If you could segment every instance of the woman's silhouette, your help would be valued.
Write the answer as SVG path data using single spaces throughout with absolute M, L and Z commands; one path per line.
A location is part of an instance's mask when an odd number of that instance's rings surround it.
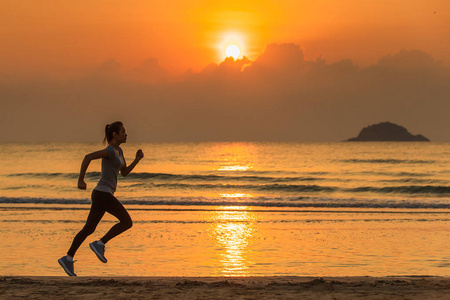
M 109 144 L 105 149 L 86 155 L 82 163 L 78 183 L 78 189 L 86 190 L 86 185 L 84 178 L 88 167 L 91 161 L 97 159 L 102 159 L 101 177 L 97 185 L 92 192 L 92 205 L 86 222 L 84 226 L 81 230 L 74 238 L 71 246 L 66 255 L 57 260 L 69 276 L 77 276 L 74 272 L 74 262 L 73 258 L 77 250 L 87 237 L 95 231 L 96 227 L 106 212 L 110 213 L 118 219 L 119 223 L 115 224 L 102 238 L 89 244 L 91 249 L 103 263 L 108 262 L 104 255 L 105 249 L 105 244 L 111 239 L 132 227 L 132 221 L 127 211 L 124 207 L 114 196 L 117 184 L 117 179 L 119 170 L 122 176 L 127 176 L 144 156 L 142 150 L 137 151 L 135 160 L 128 167 L 125 161 L 120 145 L 126 142 L 127 136 L 122 122 L 115 122 L 105 126 L 105 141 Z

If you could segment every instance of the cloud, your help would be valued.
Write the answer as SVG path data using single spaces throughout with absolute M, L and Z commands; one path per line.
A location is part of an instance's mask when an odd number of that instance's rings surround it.
M 263 54 L 258 57 L 249 69 L 249 70 L 256 69 L 256 72 L 261 72 L 265 71 L 270 72 L 283 72 L 285 73 L 289 71 L 296 72 L 300 71 L 305 62 L 303 52 L 298 45 L 293 44 L 269 44 L 266 48 Z
M 441 63 L 437 61 L 430 55 L 424 52 L 418 50 L 414 50 L 408 51 L 403 49 L 398 53 L 394 55 L 388 55 L 383 57 L 379 60 L 377 66 L 379 68 L 384 68 L 402 70 L 408 71 L 413 70 L 423 71 L 423 70 L 439 68 L 441 65 Z
M 252 61 L 246 58 L 238 60 L 228 58 L 219 64 L 211 64 L 199 72 L 187 72 L 181 80 L 169 81 L 167 73 L 153 57 L 132 71 L 124 71 L 116 60 L 108 60 L 88 76 L 67 80 L 38 80 L 0 85 L 0 98 L 5 99 L 0 106 L 5 115 L 0 122 L 8 131 L 0 137 L 1 140 L 65 140 L 88 141 L 101 140 L 103 124 L 116 120 L 124 120 L 131 140 L 150 141 L 217 141 L 240 140 L 263 141 L 340 141 L 356 135 L 362 127 L 383 121 L 391 121 L 406 127 L 411 133 L 424 135 L 434 141 L 450 141 L 450 120 L 447 115 L 450 110 L 450 70 L 428 54 L 418 50 L 404 50 L 381 58 L 376 64 L 366 68 L 359 68 L 350 58 L 331 64 L 320 58 L 313 61 L 305 60 L 302 49 L 296 44 L 270 44 L 258 58 Z
M 99 77 L 110 78 L 117 77 L 121 75 L 121 64 L 111 57 L 110 59 L 104 62 L 90 74 L 94 77 Z
M 156 58 L 150 58 L 145 60 L 141 66 L 130 71 L 130 77 L 137 81 L 142 81 L 152 83 L 162 83 L 167 81 L 168 77 L 168 72 L 161 66 Z
M 231 57 L 229 57 L 219 64 L 211 63 L 198 73 L 194 73 L 190 72 L 186 74 L 186 81 L 209 81 L 213 80 L 226 81 L 239 81 L 240 76 L 241 78 L 243 68 L 252 62 L 248 58 L 244 57 L 241 59 L 236 60 Z

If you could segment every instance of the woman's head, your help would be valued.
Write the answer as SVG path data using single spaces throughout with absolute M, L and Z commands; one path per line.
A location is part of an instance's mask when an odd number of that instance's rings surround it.
M 126 136 L 125 129 L 122 122 L 118 121 L 117 121 L 110 124 L 107 124 L 105 128 L 105 137 L 103 142 L 106 143 L 106 141 L 109 145 L 115 136 L 119 141 L 121 143 L 126 142 Z

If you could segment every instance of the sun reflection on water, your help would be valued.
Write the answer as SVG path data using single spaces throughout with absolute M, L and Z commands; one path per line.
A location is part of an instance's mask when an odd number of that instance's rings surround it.
M 219 195 L 223 198 L 245 198 L 252 197 L 252 195 L 251 194 L 243 193 L 222 193 Z M 241 207 L 240 205 L 239 207 Z
M 258 152 L 258 148 L 254 144 L 248 143 L 222 143 L 224 144 L 219 144 L 212 148 L 210 152 L 214 159 L 217 163 L 215 170 L 225 172 L 239 172 L 248 171 L 254 168 L 254 163 Z
M 223 166 L 218 169 L 220 171 L 246 171 L 252 168 L 251 166 L 247 165 L 233 165 L 229 166 Z
M 256 231 L 254 224 L 255 218 L 255 214 L 248 206 L 221 206 L 211 217 L 212 221 L 211 232 L 215 240 L 215 247 L 219 256 L 219 260 L 217 263 L 217 269 L 221 276 L 250 276 L 249 267 L 252 263 L 251 253 L 249 249 Z M 214 170 L 219 171 L 223 174 L 228 174 L 232 175 L 236 172 L 245 172 L 253 169 L 257 156 L 258 150 L 256 146 L 250 143 L 226 143 L 215 146 L 210 152 L 214 159 L 215 163 Z M 220 197 L 229 199 L 236 198 L 252 197 L 252 195 L 236 190 L 228 193 L 220 193 Z
M 223 210 L 217 211 L 212 218 L 215 221 L 212 227 L 212 232 L 216 239 L 216 248 L 219 252 L 220 259 L 220 263 L 219 267 L 221 275 L 228 276 L 250 276 L 249 267 L 251 263 L 251 254 L 248 249 L 248 247 L 256 230 L 253 224 L 256 215 L 245 206 L 234 207 L 225 207 L 230 210 Z

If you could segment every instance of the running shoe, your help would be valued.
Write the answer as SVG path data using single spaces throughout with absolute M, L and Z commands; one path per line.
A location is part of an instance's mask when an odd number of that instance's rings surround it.
M 64 256 L 57 260 L 66 273 L 70 276 L 77 276 L 74 272 L 74 260 L 70 260 L 67 256 Z
M 107 263 L 107 260 L 105 256 L 104 257 L 105 249 L 105 245 L 100 243 L 99 241 L 95 241 L 95 242 L 89 244 L 89 245 L 91 249 L 97 256 L 100 261 L 104 263 Z

